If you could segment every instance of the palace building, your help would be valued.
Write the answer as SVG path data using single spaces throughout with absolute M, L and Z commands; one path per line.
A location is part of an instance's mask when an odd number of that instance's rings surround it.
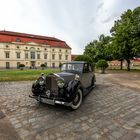
M 2 69 L 19 68 L 19 64 L 24 64 L 26 68 L 37 68 L 41 66 L 41 64 L 45 64 L 48 67 L 59 67 L 59 65 L 65 62 L 70 61 L 71 61 L 71 49 L 66 43 L 66 42 L 53 37 L 42 36 L 38 35 L 28 34 L 15 32 L 7 31 L 3 30 L 5 31 L 0 31 L 0 69 Z

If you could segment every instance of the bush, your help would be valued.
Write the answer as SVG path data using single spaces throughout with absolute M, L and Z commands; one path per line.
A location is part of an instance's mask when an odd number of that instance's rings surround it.
M 44 64 L 42 64 L 40 65 L 43 70 L 46 66 L 45 64 Z
M 24 70 L 22 69 L 26 66 L 23 64 L 19 64 L 19 65 L 20 70 Z
M 101 73 L 105 73 L 105 70 L 108 66 L 108 64 L 106 60 L 100 60 L 96 63 L 96 67 L 101 69 Z

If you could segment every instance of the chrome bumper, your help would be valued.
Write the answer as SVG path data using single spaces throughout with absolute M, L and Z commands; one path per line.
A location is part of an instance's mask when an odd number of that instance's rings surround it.
M 66 106 L 71 106 L 72 103 L 70 102 L 71 103 L 61 101 L 55 100 L 55 104 L 58 104 Z
M 33 98 L 43 103 L 49 104 L 52 105 L 58 104 L 66 106 L 71 106 L 72 103 L 70 102 L 71 103 L 61 101 L 54 99 L 54 100 L 46 98 L 43 98 L 39 96 L 37 97 L 38 96 L 29 95 L 30 98 Z

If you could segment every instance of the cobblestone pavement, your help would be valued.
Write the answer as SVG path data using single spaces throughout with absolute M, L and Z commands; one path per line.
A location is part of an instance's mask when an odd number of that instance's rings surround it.
M 116 83 L 109 82 L 107 79 L 107 74 L 103 75 L 97 75 L 97 85 L 95 89 L 84 99 L 83 103 L 79 109 L 75 111 L 68 111 L 65 107 L 61 106 L 54 106 L 43 104 L 39 104 L 34 100 L 29 98 L 28 96 L 31 92 L 31 86 L 32 82 L 12 82 L 0 83 L 0 108 L 19 135 L 21 139 L 26 140 L 82 140 L 138 140 L 140 139 L 140 93 L 137 91 L 120 85 Z

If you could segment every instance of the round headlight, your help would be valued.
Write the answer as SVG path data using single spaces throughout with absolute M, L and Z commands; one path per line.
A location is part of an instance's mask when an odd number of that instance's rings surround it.
M 42 77 L 40 77 L 38 81 L 39 85 L 44 85 L 45 83 L 45 79 Z
M 57 80 L 57 83 L 58 87 L 63 88 L 64 86 L 64 79 L 61 78 Z

